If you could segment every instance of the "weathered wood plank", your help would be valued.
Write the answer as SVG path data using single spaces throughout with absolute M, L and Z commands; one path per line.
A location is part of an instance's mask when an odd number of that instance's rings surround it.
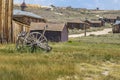
M 0 42 L 1 40 L 2 30 L 1 26 L 2 28 L 2 0 L 0 0 Z
M 0 38 L 2 38 L 2 41 L 5 40 L 8 42 L 11 42 L 12 40 L 11 36 L 12 38 L 11 34 L 12 35 L 11 33 L 13 32 L 11 31 L 12 29 L 12 18 L 13 4 L 13 0 L 0 0 Z

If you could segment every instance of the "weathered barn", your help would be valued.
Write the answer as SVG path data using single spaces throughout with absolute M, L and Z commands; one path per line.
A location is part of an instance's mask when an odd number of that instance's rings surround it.
M 20 22 L 25 24 L 30 25 L 31 22 L 46 22 L 46 20 L 42 17 L 33 13 L 25 11 L 18 10 L 14 10 L 13 13 L 13 20 Z
M 85 22 L 89 24 L 90 24 L 91 27 L 101 27 L 105 24 L 101 21 L 96 21 L 86 20 Z
M 31 23 L 31 30 L 30 28 L 31 32 L 41 32 L 42 33 L 45 26 L 48 25 L 47 29 L 46 30 L 45 35 L 48 40 L 48 41 L 57 42 L 63 42 L 68 41 L 68 28 L 63 24 L 51 24 L 47 23 L 49 24 L 43 23 Z
M 11 42 L 12 40 L 12 18 L 13 4 L 13 0 L 0 0 L 0 41 L 1 43 L 6 42 Z
M 86 26 L 87 29 L 90 28 L 89 24 L 88 24 L 84 22 L 80 21 L 81 22 L 67 22 L 66 26 L 70 29 L 76 29 L 74 28 L 79 29 L 85 29 Z
M 29 32 L 30 28 L 30 26 L 31 22 L 35 22 L 38 23 L 42 22 L 46 22 L 46 20 L 40 16 L 37 15 L 33 13 L 19 10 L 14 10 L 13 13 L 13 31 L 12 29 L 13 33 L 12 36 L 13 34 L 13 42 L 15 42 L 17 38 L 18 33 L 21 33 L 19 32 L 24 31 Z

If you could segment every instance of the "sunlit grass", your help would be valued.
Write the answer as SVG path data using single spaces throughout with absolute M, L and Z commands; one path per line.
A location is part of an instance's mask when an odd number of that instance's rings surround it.
M 102 36 L 98 36 L 84 37 L 79 40 L 81 41 L 77 40 L 80 38 L 72 39 L 71 38 L 68 42 L 60 43 L 50 43 L 50 44 L 52 47 L 53 48 L 51 52 L 45 53 L 47 52 L 40 50 L 35 51 L 37 52 L 31 53 L 28 49 L 30 48 L 27 48 L 21 52 L 16 50 L 14 44 L 2 45 L 0 45 L 0 80 L 119 80 L 120 78 L 120 52 L 120 46 L 119 44 L 114 42 L 114 40 L 118 39 L 119 41 L 119 35 L 112 36 L 117 39 L 112 39 L 112 37 L 110 37 L 110 35 L 106 35 L 106 37 Z M 103 42 L 105 43 L 103 43 L 99 41 L 103 39 L 103 38 L 108 41 Z M 113 43 L 108 43 L 111 39 L 113 40 Z M 95 39 L 91 38 L 93 37 L 97 39 Z

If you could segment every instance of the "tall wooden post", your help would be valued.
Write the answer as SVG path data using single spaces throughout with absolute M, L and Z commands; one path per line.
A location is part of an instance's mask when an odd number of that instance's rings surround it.
M 1 22 L 0 27 L 0 36 L 2 43 L 4 41 L 11 42 L 12 40 L 12 35 L 11 37 L 12 31 L 11 32 L 12 28 L 12 19 L 13 5 L 13 0 L 0 0 L 0 5 L 1 3 L 0 8 L 1 10 L 0 11 L 1 15 L 0 13 L 0 24 Z
M 1 23 L 2 21 L 1 26 L 1 42 L 2 44 L 4 40 L 4 36 L 5 32 L 4 34 L 5 22 L 5 4 L 6 0 L 2 0 L 2 5 L 1 12 L 2 10 L 1 14 L 2 12 L 1 17 Z
M 84 25 L 84 31 L 85 29 L 84 35 L 86 38 L 86 22 Z
M 0 0 L 0 42 L 2 42 L 2 36 L 1 38 L 2 34 L 2 0 Z
M 11 42 L 13 42 L 13 30 L 12 32 L 13 28 L 12 23 L 13 11 L 13 0 L 7 0 L 9 1 L 8 5 L 9 3 L 8 8 L 8 27 L 9 35 L 7 36 L 9 36 L 8 40 Z

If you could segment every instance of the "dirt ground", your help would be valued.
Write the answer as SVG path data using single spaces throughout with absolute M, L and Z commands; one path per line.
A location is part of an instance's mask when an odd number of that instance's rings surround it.
M 110 31 L 112 31 L 112 28 L 109 28 L 105 29 L 101 31 L 90 32 L 86 32 L 86 36 L 88 36 L 92 34 L 95 35 L 100 35 L 109 34 Z M 85 35 L 85 33 L 80 33 L 82 34 L 77 34 L 69 35 L 70 38 L 81 37 Z

